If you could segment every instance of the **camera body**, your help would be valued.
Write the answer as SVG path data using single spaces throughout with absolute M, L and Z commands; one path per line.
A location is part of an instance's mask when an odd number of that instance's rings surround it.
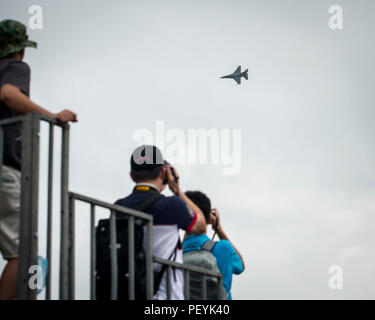
M 171 168 L 171 172 L 176 182 L 178 182 L 178 178 L 173 167 L 171 165 L 170 170 Z M 165 186 L 168 182 L 168 174 L 166 174 L 164 178 L 163 183 Z M 169 163 L 166 164 L 170 165 Z

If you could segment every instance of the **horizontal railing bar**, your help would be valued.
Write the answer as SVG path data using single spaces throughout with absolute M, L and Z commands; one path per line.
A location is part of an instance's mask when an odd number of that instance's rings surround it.
M 222 274 L 203 268 L 195 266 L 178 263 L 173 261 L 167 260 L 157 257 L 154 256 L 153 259 L 154 262 L 171 266 L 175 267 L 179 269 L 188 270 L 188 271 L 200 273 L 219 278 L 223 277 L 222 276 Z
M 60 121 L 55 118 L 39 113 L 37 113 L 39 118 L 44 121 L 48 122 L 61 127 L 68 126 L 68 124 L 60 122 Z M 0 126 L 4 126 L 9 125 L 16 123 L 21 122 L 24 120 L 25 116 L 17 116 L 15 117 L 14 117 L 6 119 L 0 121 Z
M 21 122 L 24 120 L 25 116 L 18 116 L 16 117 L 8 118 L 0 121 L 0 126 L 4 126 L 9 125 L 16 123 Z
M 55 118 L 42 114 L 39 114 L 41 120 L 48 122 L 61 127 L 68 126 L 68 124 L 60 122 L 60 121 Z
M 147 221 L 151 221 L 152 220 L 152 216 L 144 213 L 140 211 L 128 208 L 123 206 L 110 204 L 96 199 L 92 198 L 79 194 L 73 192 L 69 192 L 69 196 L 74 198 L 74 199 L 96 205 L 110 210 L 114 210 L 117 212 L 131 215 L 137 218 L 139 218 Z

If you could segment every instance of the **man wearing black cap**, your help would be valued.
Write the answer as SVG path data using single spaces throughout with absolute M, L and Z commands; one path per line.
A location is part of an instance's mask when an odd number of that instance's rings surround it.
M 179 234 L 179 229 L 185 230 L 193 234 L 200 234 L 206 231 L 206 225 L 204 216 L 202 212 L 182 191 L 179 185 L 179 177 L 176 171 L 168 162 L 164 160 L 159 149 L 154 146 L 144 145 L 137 148 L 133 153 L 131 157 L 131 170 L 130 175 L 132 179 L 136 184 L 132 194 L 116 203 L 128 207 L 132 207 L 141 202 L 152 192 L 161 193 L 167 185 L 174 194 L 174 196 L 167 197 L 163 196 L 145 211 L 153 216 L 153 255 L 165 259 L 173 260 L 182 264 L 182 251 Z M 180 300 L 184 299 L 183 288 L 183 271 L 176 269 L 171 279 L 171 300 Z M 162 278 L 158 291 L 154 294 L 154 299 L 159 300 L 167 300 L 166 272 Z M 155 271 L 161 269 L 160 265 L 154 264 Z
M 29 40 L 26 31 L 26 26 L 15 20 L 2 20 L 0 24 L 0 120 L 14 117 L 28 113 L 37 112 L 57 119 L 62 122 L 77 121 L 77 117 L 75 113 L 69 110 L 64 110 L 58 113 L 53 113 L 32 102 L 29 98 L 30 74 L 30 68 L 23 60 L 26 46 L 36 48 L 37 44 Z M 1 179 L 2 197 L 0 209 L 0 252 L 8 262 L 0 279 L 0 299 L 14 299 L 16 295 L 16 290 L 18 255 L 19 229 L 21 162 L 22 123 L 6 126 L 4 130 L 4 154 Z

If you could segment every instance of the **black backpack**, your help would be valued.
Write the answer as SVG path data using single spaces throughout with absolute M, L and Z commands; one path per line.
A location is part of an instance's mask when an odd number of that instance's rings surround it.
M 96 296 L 97 300 L 109 300 L 111 295 L 111 275 L 110 242 L 110 228 L 109 219 L 99 220 L 96 230 Z M 118 280 L 118 300 L 129 300 L 128 291 L 128 216 L 122 213 L 116 213 L 117 244 Z M 143 230 L 144 222 L 139 219 L 134 219 L 134 241 L 135 263 L 135 300 L 142 300 L 146 299 L 146 258 L 145 251 L 143 247 Z M 149 196 L 139 203 L 129 208 L 144 212 L 154 204 L 158 200 L 163 196 L 159 193 L 151 192 Z M 154 273 L 154 293 L 158 290 L 162 275 Z M 120 199 L 114 203 L 120 205 Z

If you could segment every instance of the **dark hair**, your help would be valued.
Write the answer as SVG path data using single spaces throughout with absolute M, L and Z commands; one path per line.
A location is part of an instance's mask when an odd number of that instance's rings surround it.
M 141 171 L 133 171 L 131 172 L 135 182 L 140 182 L 148 180 L 153 180 L 157 178 L 160 174 L 162 170 L 163 166 L 159 166 L 150 171 L 145 171 L 147 170 Z
M 15 52 L 10 53 L 4 57 L 0 59 L 6 59 L 13 58 L 16 54 L 21 53 L 22 55 L 22 52 L 26 49 L 22 49 L 22 50 Z
M 211 208 L 211 202 L 209 198 L 203 193 L 199 191 L 188 191 L 185 193 L 188 198 L 201 209 L 205 217 L 206 223 L 210 222 L 209 221 Z

